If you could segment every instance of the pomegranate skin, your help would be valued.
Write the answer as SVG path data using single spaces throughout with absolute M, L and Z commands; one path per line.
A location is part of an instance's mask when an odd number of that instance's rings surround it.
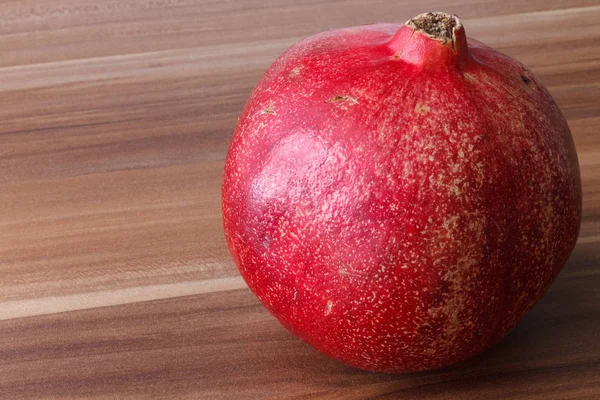
M 323 353 L 352 366 L 371 371 L 404 372 L 435 369 L 469 358 L 505 337 L 543 295 L 566 262 L 577 240 L 581 216 L 581 187 L 577 155 L 567 123 L 549 93 L 522 64 L 477 41 L 466 38 L 463 26 L 454 15 L 424 13 L 404 25 L 376 24 L 321 33 L 292 45 L 269 69 L 255 88 L 240 118 L 227 155 L 222 192 L 222 207 L 225 233 L 233 259 L 251 290 L 287 329 Z M 445 29 L 446 34 L 430 29 L 427 22 Z

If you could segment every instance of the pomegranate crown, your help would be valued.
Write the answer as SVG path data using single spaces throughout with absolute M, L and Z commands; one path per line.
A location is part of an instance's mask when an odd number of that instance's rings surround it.
M 457 16 L 441 12 L 429 12 L 417 16 L 407 21 L 405 25 L 394 35 L 388 45 L 393 52 L 393 59 L 428 68 L 459 66 L 469 58 L 469 54 L 464 27 Z
M 433 39 L 442 40 L 445 42 L 450 41 L 454 41 L 455 37 L 455 31 L 462 29 L 462 24 L 458 17 L 454 14 L 450 15 L 442 12 L 431 12 L 427 13 L 421 14 L 407 21 L 406 25 L 419 32 Z

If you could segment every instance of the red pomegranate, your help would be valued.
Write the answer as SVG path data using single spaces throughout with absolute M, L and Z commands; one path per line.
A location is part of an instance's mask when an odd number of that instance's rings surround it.
M 467 36 L 458 17 L 442 13 L 426 13 L 411 19 L 405 25 L 375 24 L 322 33 L 296 43 L 274 63 L 255 88 L 239 121 L 227 155 L 222 195 L 224 229 L 233 258 L 249 287 L 285 327 L 321 352 L 355 367 L 373 371 L 404 372 L 438 368 L 466 359 L 504 338 L 543 295 L 566 262 L 577 240 L 581 214 L 581 189 L 577 156 L 567 123 L 548 92 L 524 65 Z

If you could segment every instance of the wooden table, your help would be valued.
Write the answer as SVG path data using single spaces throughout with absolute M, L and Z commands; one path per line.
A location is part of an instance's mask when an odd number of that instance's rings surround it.
M 6 0 L 0 4 L 0 399 L 64 398 L 265 399 L 470 399 L 493 398 L 532 399 L 600 399 L 600 5 L 597 0 L 512 0 L 329 1 L 307 0 Z M 542 301 L 507 338 L 487 352 L 457 366 L 434 372 L 399 376 L 361 372 L 327 359 L 285 331 L 246 288 L 228 254 L 220 220 L 220 184 L 225 152 L 237 118 L 254 84 L 277 55 L 298 39 L 323 30 L 378 21 L 404 21 L 420 12 L 442 10 L 459 14 L 469 34 L 524 62 L 543 80 L 568 118 L 579 152 L 584 192 L 584 219 L 578 244 L 567 266 Z

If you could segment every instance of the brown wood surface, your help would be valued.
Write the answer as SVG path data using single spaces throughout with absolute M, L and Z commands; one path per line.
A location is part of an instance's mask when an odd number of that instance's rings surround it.
M 600 399 L 600 3 L 596 0 L 451 0 L 387 1 L 251 0 L 7 0 L 0 3 L 0 399 L 66 398 L 265 399 L 494 399 Z M 526 63 L 548 87 L 568 119 L 579 152 L 584 192 L 584 218 L 578 245 L 566 267 L 543 300 L 504 341 L 470 361 L 439 371 L 399 376 L 361 372 L 327 359 L 285 331 L 246 288 L 229 257 L 222 231 L 220 215 L 220 184 L 224 155 L 237 118 L 254 84 L 277 55 L 299 38 L 327 29 L 379 21 L 403 21 L 421 12 L 442 10 L 459 14 L 469 34 Z

